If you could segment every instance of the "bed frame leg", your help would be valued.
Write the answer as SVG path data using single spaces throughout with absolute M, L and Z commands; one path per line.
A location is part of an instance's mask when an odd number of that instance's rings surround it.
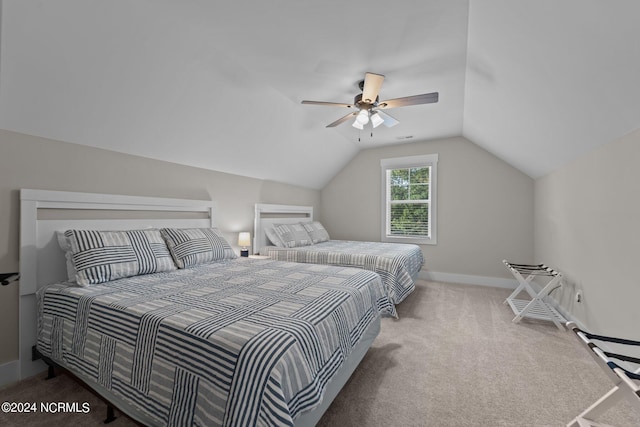
M 107 425 L 117 419 L 115 413 L 114 406 L 107 401 L 95 392 L 93 393 L 106 403 L 107 407 L 107 414 L 105 420 L 102 422 Z M 48 380 L 55 377 L 55 367 L 57 366 L 53 361 L 46 357 L 42 357 L 43 361 L 47 364 L 48 368 L 48 374 L 45 380 Z M 82 385 L 90 391 L 93 391 L 87 387 L 85 383 L 77 377 L 70 373 L 64 368 L 60 368 L 63 373 L 69 373 L 71 378 L 77 382 Z
M 114 421 L 117 417 L 116 418 L 114 414 L 114 410 L 113 406 L 109 405 L 107 405 L 107 416 L 103 423 L 106 424 L 108 424 Z
M 48 373 L 46 378 L 45 379 L 45 380 L 49 380 L 50 379 L 55 378 L 55 374 L 54 367 L 53 365 L 48 365 Z

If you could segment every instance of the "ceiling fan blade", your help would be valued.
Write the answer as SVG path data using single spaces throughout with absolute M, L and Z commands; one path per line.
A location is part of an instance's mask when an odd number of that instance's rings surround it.
M 363 88 L 362 101 L 368 103 L 374 103 L 378 96 L 379 91 L 384 80 L 385 77 L 386 76 L 367 72 L 365 75 L 364 84 Z
M 400 123 L 399 122 L 399 121 L 391 116 L 382 111 L 377 110 L 377 112 L 381 117 L 383 119 L 383 123 L 386 127 L 390 128 Z
M 357 112 L 352 112 L 354 113 L 350 113 L 337 120 L 326 126 L 327 127 L 335 127 L 341 124 L 357 114 Z
M 432 93 L 424 94 L 394 99 L 383 101 L 379 103 L 378 108 L 394 108 L 408 106 L 413 105 L 433 103 L 438 102 L 439 96 L 438 92 L 434 92 Z
M 300 103 L 304 104 L 315 105 L 331 106 L 352 108 L 353 106 L 352 104 L 338 103 L 331 102 L 313 101 L 304 100 Z

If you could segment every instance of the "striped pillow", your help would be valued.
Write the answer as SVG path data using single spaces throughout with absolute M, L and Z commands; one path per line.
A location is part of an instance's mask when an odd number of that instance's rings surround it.
M 166 228 L 161 230 L 162 237 L 164 238 L 178 268 L 185 268 L 218 260 L 231 259 L 237 258 L 236 254 L 217 228 L 206 228 L 176 229 Z
M 158 230 L 154 229 L 145 230 L 113 231 L 79 230 L 66 230 L 65 235 L 69 240 L 73 257 L 73 262 L 77 270 L 76 275 L 77 283 L 82 286 L 102 283 L 125 277 L 175 270 L 176 268 L 164 241 Z
M 304 227 L 308 233 L 311 239 L 314 244 L 329 241 L 330 239 L 328 233 L 322 224 L 317 221 L 309 223 L 301 223 Z
M 295 224 L 274 224 L 273 229 L 282 242 L 285 247 L 289 248 L 312 245 L 313 243 L 307 231 L 301 223 Z
M 267 237 L 272 244 L 277 247 L 285 247 L 284 244 L 273 228 L 265 228 L 265 233 Z

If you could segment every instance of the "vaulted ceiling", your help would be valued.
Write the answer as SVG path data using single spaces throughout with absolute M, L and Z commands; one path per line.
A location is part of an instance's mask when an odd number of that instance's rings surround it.
M 0 128 L 220 171 L 321 189 L 361 148 L 462 135 L 535 178 L 545 174 L 598 145 L 604 144 L 640 127 L 640 26 L 640 3 L 633 0 L 466 0 L 335 1 L 255 0 L 214 1 L 208 0 L 0 0 Z M 401 124 L 391 128 L 356 130 L 347 122 L 335 128 L 324 127 L 348 112 L 334 107 L 300 105 L 303 99 L 349 103 L 359 91 L 357 84 L 367 71 L 386 75 L 379 98 L 388 99 L 438 91 L 439 103 L 388 110 Z

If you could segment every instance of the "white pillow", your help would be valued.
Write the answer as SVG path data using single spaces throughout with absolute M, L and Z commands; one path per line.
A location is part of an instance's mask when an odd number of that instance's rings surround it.
M 57 230 L 56 233 L 58 243 L 60 247 L 65 254 L 67 275 L 68 277 L 68 281 L 74 283 L 76 282 L 76 277 L 77 271 L 73 259 L 73 254 L 70 241 L 63 230 Z

